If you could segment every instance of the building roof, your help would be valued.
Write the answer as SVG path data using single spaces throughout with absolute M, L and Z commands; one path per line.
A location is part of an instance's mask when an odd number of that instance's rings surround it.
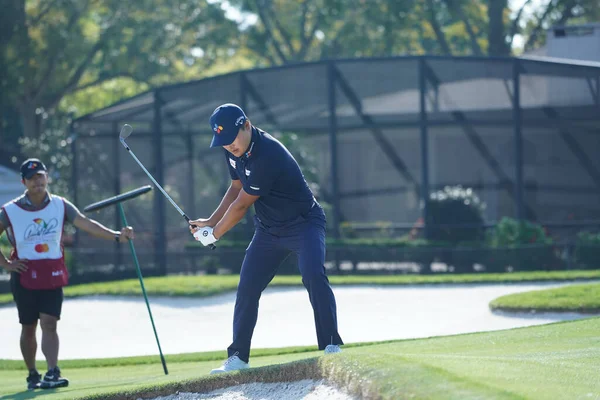
M 600 77 L 600 63 L 527 56 L 520 58 L 419 56 L 349 59 L 303 63 L 261 69 L 245 70 L 204 79 L 162 86 L 121 101 L 75 120 L 75 128 L 79 135 L 117 135 L 119 124 L 130 123 L 137 132 L 149 134 L 159 122 L 162 134 L 178 134 L 191 131 L 211 134 L 208 119 L 213 110 L 222 103 L 233 102 L 242 106 L 253 123 L 273 129 L 326 133 L 329 129 L 330 91 L 329 76 L 336 75 L 335 98 L 335 109 L 340 128 L 361 122 L 360 112 L 391 124 L 407 119 L 419 118 L 419 65 L 424 65 L 428 87 L 441 95 L 451 93 L 451 101 L 439 102 L 437 112 L 452 112 L 454 102 L 464 111 L 475 111 L 487 106 L 485 102 L 472 100 L 487 89 L 496 91 L 501 100 L 495 101 L 506 109 L 511 107 L 510 90 L 507 86 L 512 82 L 515 62 L 519 64 L 519 72 L 533 77 L 558 77 L 587 79 Z M 547 106 L 547 98 L 539 95 L 543 85 L 530 78 L 531 84 L 540 86 L 539 90 L 531 90 L 532 95 L 528 107 Z M 522 96 L 527 96 L 527 91 L 522 91 Z

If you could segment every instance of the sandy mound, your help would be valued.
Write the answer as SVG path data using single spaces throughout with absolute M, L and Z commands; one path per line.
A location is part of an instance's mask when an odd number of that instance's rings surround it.
M 355 398 L 329 385 L 323 380 L 318 381 L 306 379 L 294 382 L 266 383 L 255 383 L 239 385 L 217 390 L 206 394 L 190 393 L 180 393 L 169 396 L 153 398 L 153 400 L 199 400 L 203 399 L 218 400 L 315 400 L 319 399 L 336 400 L 353 400 Z

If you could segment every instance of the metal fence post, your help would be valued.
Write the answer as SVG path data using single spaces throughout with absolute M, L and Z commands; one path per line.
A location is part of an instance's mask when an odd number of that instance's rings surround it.
M 330 61 L 327 65 L 327 80 L 328 82 L 327 89 L 329 116 L 329 137 L 331 165 L 331 185 L 333 204 L 332 203 L 333 221 L 333 236 L 336 240 L 340 238 L 340 199 L 338 173 L 337 133 L 336 100 L 336 95 L 335 91 L 336 85 L 336 73 L 334 61 Z M 339 272 L 340 264 L 337 252 L 334 252 L 334 259 L 335 269 Z
M 187 200 L 189 204 L 188 207 L 190 215 L 196 215 L 196 207 L 195 200 L 196 202 L 195 189 L 195 180 L 196 178 L 194 164 L 195 146 L 193 136 L 193 131 L 189 126 L 186 130 L 185 137 L 186 142 L 189 173 L 189 177 L 192 187 L 189 191 L 188 199 Z
M 515 164 L 515 185 L 514 200 L 516 208 L 516 216 L 519 221 L 524 220 L 523 193 L 523 152 L 522 129 L 520 98 L 520 69 L 521 67 L 519 59 L 515 58 L 513 60 L 513 85 L 514 89 L 513 104 L 513 116 L 514 138 Z
M 600 75 L 598 75 L 595 80 L 596 84 L 596 89 L 595 104 L 597 108 L 600 108 Z
M 154 194 L 154 203 L 155 221 L 154 225 L 155 229 L 155 255 L 156 273 L 159 275 L 166 275 L 167 270 L 166 259 L 166 247 L 165 210 L 164 196 L 160 195 Z M 154 176 L 156 180 L 160 185 L 164 186 L 164 172 L 162 130 L 161 100 L 159 90 L 154 91 L 153 114 L 153 126 L 152 133 L 153 133 Z
M 422 210 L 422 216 L 424 228 L 424 236 L 428 238 L 428 210 L 429 188 L 429 148 L 427 119 L 426 96 L 427 86 L 426 73 L 426 66 L 427 68 L 425 57 L 421 56 L 419 59 L 418 67 L 419 87 L 420 121 L 420 133 L 421 167 L 421 200 L 423 205 Z
M 120 178 L 121 174 L 120 157 L 120 151 L 121 143 L 117 140 L 113 140 L 114 168 L 115 173 L 114 182 L 114 192 L 115 196 L 119 195 L 121 191 L 121 183 Z M 119 243 L 114 242 L 115 260 L 115 266 L 122 266 L 123 262 Z M 112 122 L 112 130 L 116 138 L 119 133 L 119 128 L 117 122 Z M 118 230 L 118 228 L 121 224 L 119 213 L 115 212 L 115 229 Z
M 244 111 L 246 115 L 251 115 L 251 110 L 249 110 L 248 101 L 247 78 L 245 73 L 240 72 L 239 76 L 240 82 L 239 81 L 240 87 L 239 86 L 240 94 L 240 106 Z M 254 229 L 253 218 L 253 214 L 248 210 L 245 215 L 246 223 L 246 229 L 250 235 Z
M 78 203 L 78 183 L 79 178 L 78 171 L 78 166 L 79 160 L 77 146 L 77 136 L 75 130 L 75 122 L 73 121 L 73 117 L 71 115 L 69 125 L 69 134 L 72 157 L 71 164 L 71 190 L 72 196 L 71 200 L 77 207 L 81 207 Z M 76 229 L 73 238 L 73 248 L 79 250 L 79 231 L 80 230 Z M 74 254 L 75 261 L 74 259 L 75 264 L 77 264 L 77 256 L 78 255 Z

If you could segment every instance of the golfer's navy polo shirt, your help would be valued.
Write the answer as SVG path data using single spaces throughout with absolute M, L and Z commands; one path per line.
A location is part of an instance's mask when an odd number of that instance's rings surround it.
M 254 203 L 256 214 L 262 223 L 268 226 L 281 226 L 296 219 L 301 215 L 308 213 L 313 205 L 314 197 L 296 161 L 287 149 L 276 139 L 267 133 L 253 126 L 251 143 L 246 153 L 238 158 L 225 150 L 227 162 L 232 180 L 241 180 L 244 192 L 261 197 Z

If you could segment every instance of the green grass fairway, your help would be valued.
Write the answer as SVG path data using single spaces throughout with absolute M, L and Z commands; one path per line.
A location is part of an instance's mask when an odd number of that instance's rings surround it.
M 488 274 L 471 274 L 401 275 L 338 275 L 330 276 L 330 282 L 334 285 L 396 285 L 429 284 L 484 283 L 505 283 L 547 281 L 575 281 L 600 279 L 600 270 L 595 271 L 558 271 L 548 272 L 544 271 Z M 147 295 L 205 297 L 236 290 L 240 275 L 201 275 L 192 276 L 179 276 L 151 277 L 143 279 Z M 64 289 L 65 296 L 69 298 L 90 295 L 108 295 L 141 296 L 142 294 L 138 278 L 129 280 L 106 282 L 69 286 Z M 276 276 L 269 287 L 284 286 L 302 286 L 300 276 Z M 0 305 L 13 303 L 12 294 L 0 294 Z
M 539 290 L 513 294 L 500 297 L 490 303 L 491 309 L 518 312 L 542 311 L 549 312 L 565 312 L 600 313 L 600 284 L 596 283 L 572 285 L 564 287 L 551 289 Z
M 207 372 L 220 362 L 206 360 L 215 357 L 216 353 L 166 357 L 171 375 L 164 376 L 157 356 L 155 364 L 102 367 L 95 367 L 96 361 L 73 361 L 63 364 L 64 375 L 73 381 L 69 388 L 33 393 L 23 391 L 25 370 L 6 369 L 10 365 L 5 363 L 0 371 L 0 399 L 25 399 L 39 397 L 45 400 L 82 398 L 109 399 L 140 398 L 144 387 L 154 396 L 183 391 L 206 390 L 246 381 L 271 381 L 284 378 L 290 380 L 308 377 L 323 376 L 354 392 L 387 399 L 427 398 L 432 399 L 589 399 L 600 398 L 600 348 L 598 340 L 600 329 L 600 318 L 589 318 L 584 320 L 502 331 L 413 340 L 408 340 L 357 346 L 347 346 L 343 354 L 323 357 L 320 352 L 311 352 L 253 357 L 251 361 L 253 367 L 304 360 L 291 366 L 260 368 L 227 376 L 207 377 Z M 130 395 L 110 396 L 116 391 L 128 391 Z

